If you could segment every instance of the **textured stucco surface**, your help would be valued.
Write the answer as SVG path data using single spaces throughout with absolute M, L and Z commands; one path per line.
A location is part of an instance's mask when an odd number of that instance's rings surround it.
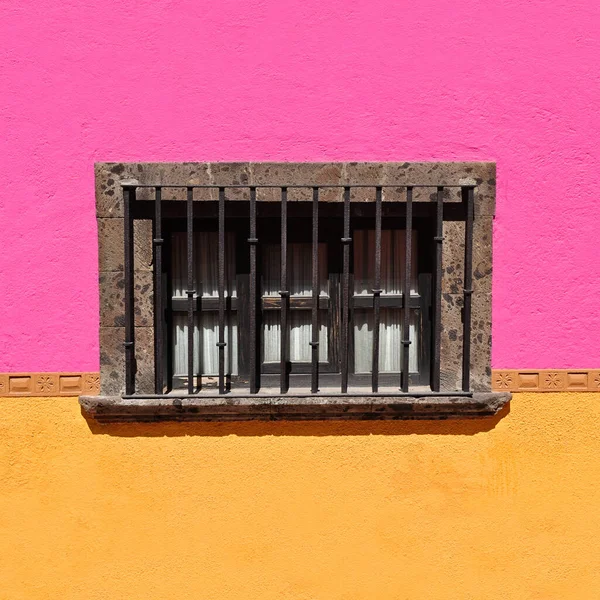
M 0 403 L 0 567 L 2 600 L 223 599 L 411 599 L 596 600 L 600 586 L 600 490 L 597 482 L 600 471 L 600 404 L 598 394 L 515 394 L 508 413 L 482 421 L 355 423 L 88 424 L 82 417 L 76 398 L 4 398 Z
M 98 285 L 93 163 L 97 161 L 271 160 L 282 161 L 374 160 L 379 161 L 497 161 L 498 187 L 493 288 L 493 366 L 499 368 L 589 368 L 600 364 L 600 346 L 595 342 L 600 326 L 600 263 L 597 250 L 600 118 L 599 105 L 600 5 L 596 0 L 507 0 L 503 2 L 466 0 L 451 3 L 378 0 L 357 3 L 302 1 L 198 2 L 161 0 L 139 3 L 92 0 L 85 2 L 40 0 L 31 2 L 1 2 L 0 197 L 0 305 L 2 309 L 0 371 L 93 371 L 98 369 Z

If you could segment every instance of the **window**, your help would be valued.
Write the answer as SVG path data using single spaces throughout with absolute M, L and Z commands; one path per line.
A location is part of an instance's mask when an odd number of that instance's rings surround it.
M 274 419 L 281 405 L 294 405 L 301 416 L 313 405 L 329 415 L 368 415 L 373 418 L 395 417 L 400 409 L 411 412 L 417 398 L 439 397 L 424 406 L 454 414 L 457 406 L 470 406 L 471 415 L 498 409 L 461 400 L 490 390 L 491 274 L 491 237 L 495 187 L 495 165 L 488 163 L 333 163 L 311 164 L 244 163 L 119 164 L 107 163 L 95 167 L 101 279 L 101 394 L 124 399 L 123 410 L 142 398 L 150 419 L 157 415 L 148 408 L 153 397 L 160 406 L 193 406 L 197 414 L 206 412 L 205 406 L 220 406 L 238 419 L 242 404 L 251 413 Z M 404 397 L 409 404 L 396 405 Z
M 197 258 L 194 262 L 194 296 L 195 304 L 194 327 L 194 372 L 210 376 L 218 376 L 219 369 L 218 346 L 219 331 L 218 312 L 218 241 L 216 231 L 195 232 L 193 245 L 196 249 Z M 188 343 L 186 261 L 187 246 L 185 233 L 175 231 L 172 235 L 172 263 L 170 272 L 172 340 L 172 365 L 174 382 L 173 387 L 178 388 L 187 376 L 188 362 Z M 224 296 L 228 305 L 225 323 L 225 368 L 230 375 L 238 375 L 238 336 L 236 268 L 235 261 L 235 237 L 229 233 L 225 239 L 225 275 Z
M 257 206 L 257 236 L 260 241 L 257 274 L 259 289 L 258 323 L 261 385 L 270 389 L 278 382 L 282 367 L 281 354 L 284 345 L 284 368 L 291 377 L 290 387 L 300 389 L 306 385 L 306 377 L 295 377 L 310 374 L 312 367 L 312 312 L 313 302 L 312 211 L 310 203 L 297 203 L 292 207 L 294 228 L 286 227 L 286 274 L 282 273 L 281 215 L 273 216 L 277 208 Z M 194 355 L 193 368 L 196 386 L 215 387 L 219 373 L 218 271 L 219 247 L 216 218 L 206 217 L 195 220 L 193 241 Z M 374 209 L 350 220 L 353 239 L 349 274 L 354 286 L 350 298 L 350 353 L 349 366 L 351 381 L 359 387 L 370 386 L 373 369 L 374 286 L 376 233 Z M 318 330 L 318 368 L 324 387 L 339 387 L 340 355 L 341 282 L 343 274 L 341 236 L 342 214 L 336 215 L 329 209 L 329 216 L 321 218 L 317 225 L 318 241 L 315 261 L 318 290 L 316 323 Z M 380 247 L 381 292 L 379 302 L 379 371 L 392 389 L 402 370 L 401 355 L 404 322 L 403 285 L 406 261 L 404 221 L 397 218 L 382 219 Z M 248 304 L 240 301 L 237 290 L 248 288 L 249 268 L 247 257 L 248 218 L 225 217 L 224 279 L 225 327 L 225 374 L 228 389 L 243 388 L 249 378 L 249 366 L 238 358 L 251 352 L 248 336 L 238 326 L 239 320 L 248 321 Z M 170 289 L 172 389 L 185 388 L 188 380 L 187 243 L 184 221 L 171 221 L 170 245 L 171 265 L 166 274 Z M 419 331 L 424 327 L 418 285 L 418 232 L 415 228 L 411 237 L 411 254 L 409 338 L 414 351 L 409 358 L 409 371 L 414 383 L 425 383 L 419 375 L 419 363 L 427 361 L 419 350 Z M 282 341 L 282 302 L 286 303 L 286 339 Z M 286 276 L 289 295 L 282 300 L 282 275 Z
M 381 232 L 381 296 L 379 344 L 380 344 L 379 369 L 380 373 L 400 373 L 404 317 L 404 311 L 402 307 L 402 293 L 404 280 L 406 231 L 402 229 L 386 229 Z M 354 367 L 357 374 L 372 373 L 374 312 L 372 299 L 373 277 L 375 271 L 375 230 L 371 229 L 355 230 L 354 241 L 354 290 L 353 303 L 355 307 L 353 323 L 354 327 Z M 410 275 L 410 294 L 411 300 L 419 299 L 418 290 L 418 266 L 417 231 L 412 231 L 412 267 Z M 413 348 L 417 348 L 421 323 L 415 310 L 411 310 L 409 320 L 409 339 Z M 414 374 L 419 372 L 419 353 L 415 351 L 409 355 L 409 373 Z

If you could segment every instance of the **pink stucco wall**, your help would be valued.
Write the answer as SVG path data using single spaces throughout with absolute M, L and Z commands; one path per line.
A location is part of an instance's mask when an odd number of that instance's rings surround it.
M 1 0 L 0 28 L 0 371 L 44 371 L 93 370 L 98 368 L 98 308 L 96 230 L 94 212 L 93 162 L 98 161 L 268 160 L 285 161 L 361 160 L 494 160 L 499 165 L 493 289 L 493 366 L 499 368 L 587 368 L 600 366 L 600 290 L 599 209 L 600 3 L 596 0 L 473 0 L 367 1 L 315 0 L 183 1 L 39 0 L 28 2 Z

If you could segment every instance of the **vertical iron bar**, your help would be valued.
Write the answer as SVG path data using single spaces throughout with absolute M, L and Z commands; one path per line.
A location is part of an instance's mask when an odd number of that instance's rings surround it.
M 432 359 L 431 388 L 435 392 L 440 391 L 440 355 L 441 332 L 441 305 L 442 257 L 443 229 L 443 197 L 444 187 L 437 187 L 437 197 L 436 234 L 434 238 L 435 244 L 435 277 L 434 300 L 434 317 Z
M 373 331 L 372 376 L 372 392 L 378 392 L 379 370 L 380 330 L 380 297 L 382 292 L 381 285 L 381 250 L 382 202 L 382 188 L 378 186 L 376 189 L 375 208 L 375 270 L 373 294 Z
M 219 372 L 219 394 L 225 394 L 225 349 L 226 345 L 225 338 L 225 188 L 219 187 L 219 193 L 218 216 L 218 291 L 219 301 L 218 308 L 219 334 L 217 346 L 218 348 Z
M 466 189 L 467 199 L 465 226 L 465 246 L 464 269 L 464 290 L 463 339 L 462 391 L 470 391 L 470 365 L 471 343 L 471 313 L 472 295 L 473 291 L 472 287 L 472 260 L 473 240 L 474 218 L 474 188 L 470 187 Z
M 135 341 L 134 312 L 134 237 L 133 232 L 132 203 L 135 199 L 135 187 L 123 187 L 124 203 L 124 268 L 125 290 L 125 390 L 127 395 L 135 394 L 136 380 Z
M 289 350 L 289 336 L 288 315 L 289 299 L 290 293 L 288 289 L 287 272 L 287 253 L 288 249 L 287 234 L 287 188 L 282 186 L 281 191 L 281 263 L 280 282 L 281 288 L 279 292 L 280 298 L 280 393 L 286 393 L 289 388 L 288 358 Z
M 401 390 L 408 393 L 409 387 L 409 372 L 410 336 L 410 306 L 412 263 L 412 200 L 413 188 L 408 186 L 406 192 L 406 214 L 405 237 L 405 273 L 403 291 L 403 304 L 404 308 L 403 317 L 402 361 Z
M 350 236 L 350 187 L 346 186 L 344 190 L 343 231 L 343 236 L 341 240 L 343 247 L 342 303 L 341 352 L 341 393 L 347 393 L 348 387 L 349 349 L 349 292 L 350 244 L 352 240 Z
M 188 186 L 187 191 L 187 292 L 188 349 L 188 394 L 193 394 L 194 390 L 194 305 L 195 301 L 194 278 L 194 267 L 193 240 L 194 227 L 193 226 L 193 188 Z M 201 368 L 200 366 L 198 378 L 198 387 L 201 388 Z M 201 355 L 198 359 L 202 360 Z
M 250 329 L 249 335 L 250 353 L 250 393 L 254 394 L 258 392 L 257 371 L 257 355 L 258 351 L 257 346 L 256 323 L 257 295 L 257 243 L 258 245 L 256 222 L 256 187 L 250 187 L 250 237 L 247 239 L 250 246 L 250 258 L 249 307 Z
M 319 298 L 320 292 L 319 269 L 319 242 L 318 238 L 319 228 L 318 222 L 319 212 L 319 187 L 313 187 L 312 220 L 312 299 L 311 326 L 312 338 L 310 344 L 312 349 L 311 390 L 313 394 L 318 392 L 319 368 Z
M 162 238 L 162 208 L 161 204 L 162 198 L 162 190 L 160 186 L 155 187 L 155 223 L 153 243 L 154 257 L 153 255 L 154 273 L 154 357 L 155 379 L 155 394 L 163 394 L 163 369 L 164 359 L 163 318 L 164 314 L 163 303 L 162 274 L 162 249 L 164 240 Z

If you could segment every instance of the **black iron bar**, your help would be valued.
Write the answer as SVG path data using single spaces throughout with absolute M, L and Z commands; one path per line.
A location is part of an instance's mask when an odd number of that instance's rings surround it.
M 408 393 L 409 387 L 409 376 L 410 338 L 410 322 L 411 312 L 409 307 L 409 303 L 411 291 L 412 259 L 412 197 L 413 191 L 412 187 L 408 186 L 406 192 L 406 214 L 405 237 L 405 262 L 403 288 L 403 297 L 404 301 L 403 318 L 402 360 L 401 379 L 401 390 Z
M 350 293 L 349 286 L 350 246 L 352 240 L 350 236 L 350 187 L 346 186 L 344 190 L 343 231 L 343 236 L 341 240 L 343 247 L 342 299 L 341 348 L 341 393 L 347 393 L 348 387 L 349 355 L 349 297 Z
M 225 349 L 226 345 L 225 338 L 225 188 L 219 188 L 218 213 L 218 293 L 219 299 L 218 310 L 219 332 L 217 347 L 218 347 L 219 377 L 219 394 L 225 394 Z
M 380 332 L 380 313 L 381 295 L 382 291 L 381 286 L 381 250 L 382 204 L 382 187 L 377 187 L 375 199 L 375 263 L 374 286 L 372 290 L 373 296 L 373 336 L 372 359 L 372 392 L 378 392 L 379 372 Z
M 312 363 L 311 367 L 311 393 L 317 393 L 319 385 L 319 301 L 320 290 L 319 269 L 319 226 L 318 222 L 319 214 L 319 187 L 313 187 L 312 218 L 312 299 L 313 301 L 311 311 L 311 359 Z
M 474 188 L 469 186 L 466 190 L 467 202 L 465 224 L 465 246 L 464 269 L 464 291 L 463 336 L 462 379 L 462 390 L 466 392 L 470 391 L 470 365 L 471 343 L 471 316 L 473 285 L 472 276 L 473 233 L 474 227 Z
M 123 187 L 124 205 L 124 269 L 125 293 L 125 392 L 130 395 L 135 393 L 136 379 L 135 340 L 134 309 L 134 243 L 132 209 L 132 203 L 135 199 L 135 187 Z
M 188 349 L 188 394 L 193 394 L 194 390 L 194 328 L 195 330 L 194 315 L 195 294 L 194 283 L 194 260 L 193 237 L 194 232 L 193 219 L 193 188 L 188 186 L 187 191 L 187 291 L 186 289 L 187 299 Z M 202 356 L 199 356 L 200 365 L 198 377 L 198 389 L 201 389 L 201 374 L 202 370 L 201 365 Z
M 171 189 L 191 188 L 196 189 L 217 189 L 221 187 L 217 184 L 193 185 L 180 184 L 174 185 L 162 186 Z M 345 188 L 349 187 L 353 189 L 358 188 L 372 188 L 374 184 L 353 184 L 350 186 L 343 184 L 320 184 L 319 189 L 341 188 Z M 281 184 L 257 184 L 251 187 L 258 189 L 281 188 Z M 314 184 L 288 184 L 286 188 L 313 188 Z M 384 188 L 394 188 L 405 187 L 407 183 L 389 183 L 382 186 Z M 248 189 L 248 184 L 233 184 L 227 186 L 227 188 L 236 189 Z M 439 184 L 443 188 L 463 188 L 466 186 L 459 184 Z M 419 184 L 415 183 L 410 186 L 414 188 L 431 188 L 432 184 Z M 136 188 L 146 188 L 150 187 L 154 188 L 156 184 L 136 184 Z
M 163 390 L 164 358 L 163 319 L 164 313 L 162 281 L 162 251 L 164 240 L 162 239 L 161 186 L 155 187 L 155 207 L 153 248 L 154 254 L 153 258 L 154 270 L 154 358 L 155 380 L 155 393 L 160 394 Z
M 443 233 L 443 198 L 444 188 L 438 185 L 436 199 L 437 206 L 436 215 L 436 234 L 434 238 L 435 246 L 435 276 L 434 299 L 434 315 L 432 351 L 431 387 L 434 392 L 440 391 L 440 368 L 441 318 L 441 306 L 442 294 L 441 290 L 442 276 L 442 255 Z
M 256 394 L 258 390 L 257 363 L 257 355 L 258 351 L 257 344 L 256 314 L 257 306 L 257 247 L 258 241 L 257 237 L 256 198 L 256 186 L 250 187 L 250 237 L 248 238 L 250 258 L 249 309 L 250 330 L 249 333 L 250 355 L 250 378 L 249 385 L 251 394 Z
M 289 344 L 289 337 L 288 314 L 290 293 L 288 289 L 287 256 L 288 249 L 287 234 L 287 187 L 281 187 L 281 261 L 280 282 L 281 288 L 279 292 L 281 300 L 280 321 L 280 393 L 286 393 L 289 388 L 289 373 L 288 366 Z

